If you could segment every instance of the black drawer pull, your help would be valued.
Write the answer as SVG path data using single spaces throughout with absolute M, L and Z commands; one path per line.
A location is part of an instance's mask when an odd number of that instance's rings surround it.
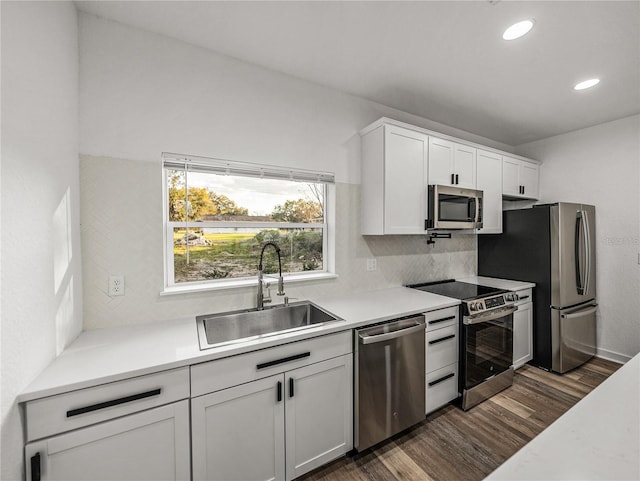
M 455 338 L 455 334 L 452 334 L 438 339 L 429 341 L 429 343 L 430 345 L 435 344 L 449 340 Z
M 30 458 L 31 476 L 31 481 L 41 481 L 41 465 L 40 461 L 41 459 L 39 452 Z
M 434 381 L 428 383 L 428 386 L 431 387 L 440 383 L 455 376 L 455 373 L 450 373 L 445 376 Z
M 310 357 L 311 353 L 309 351 L 304 353 L 298 354 L 284 358 L 279 359 L 272 361 L 265 362 L 257 365 L 257 370 L 263 369 L 277 365 L 290 362 L 301 359 L 306 357 Z
M 283 382 L 279 381 L 277 383 L 277 402 L 281 402 L 282 400 L 282 383 Z
M 524 300 L 529 298 L 531 296 L 527 295 L 525 296 L 519 297 L 518 300 Z
M 293 378 L 289 378 L 289 396 L 290 398 L 294 397 L 294 380 Z
M 150 391 L 128 396 L 83 407 L 67 411 L 66 416 L 71 417 L 106 408 L 115 406 L 158 395 L 161 393 L 161 389 L 159 388 Z
M 452 316 L 447 317 L 439 319 L 438 319 L 431 321 L 428 322 L 429 325 L 435 324 L 451 320 L 455 319 L 457 317 L 454 315 Z

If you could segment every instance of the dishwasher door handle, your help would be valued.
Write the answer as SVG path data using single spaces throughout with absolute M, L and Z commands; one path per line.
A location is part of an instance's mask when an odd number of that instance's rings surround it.
M 358 334 L 359 343 L 366 345 L 385 341 L 398 338 L 406 335 L 420 331 L 424 331 L 425 327 L 424 323 L 420 323 L 416 322 L 416 324 L 407 328 L 402 329 L 390 332 L 373 335 L 363 334 L 362 333 Z

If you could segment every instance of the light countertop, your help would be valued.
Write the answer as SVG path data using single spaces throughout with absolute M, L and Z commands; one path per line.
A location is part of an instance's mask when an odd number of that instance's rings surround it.
M 535 287 L 535 283 L 523 281 L 501 279 L 481 276 L 474 276 L 466 278 L 456 279 L 458 281 L 502 289 L 513 291 Z
M 485 479 L 492 481 L 541 480 L 640 480 L 640 354 L 638 354 L 498 468 Z
M 74 390 L 208 361 L 354 328 L 399 317 L 452 306 L 459 304 L 458 300 L 403 287 L 398 287 L 360 293 L 312 299 L 315 303 L 345 321 L 330 323 L 297 331 L 261 337 L 253 340 L 200 351 L 195 317 L 137 325 L 83 331 L 77 339 L 66 349 L 17 397 L 19 403 Z

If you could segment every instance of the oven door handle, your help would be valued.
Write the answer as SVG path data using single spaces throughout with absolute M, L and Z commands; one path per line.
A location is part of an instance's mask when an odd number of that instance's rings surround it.
M 486 322 L 504 317 L 513 313 L 518 310 L 518 306 L 510 306 L 510 307 L 503 309 L 498 312 L 495 312 L 491 314 L 485 315 L 475 318 L 471 316 L 465 316 L 462 322 L 466 325 L 471 325 Z

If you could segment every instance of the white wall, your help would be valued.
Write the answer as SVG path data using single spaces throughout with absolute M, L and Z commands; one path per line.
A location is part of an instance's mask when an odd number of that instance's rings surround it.
M 14 397 L 81 331 L 82 287 L 81 278 L 79 216 L 78 105 L 78 33 L 76 9 L 71 2 L 3 2 L 1 6 L 2 14 L 2 122 L 1 145 L 2 149 L 1 202 L 2 207 L 1 336 L 2 401 L 1 410 L 2 442 L 0 479 L 4 480 L 23 479 L 23 440 L 20 416 Z
M 357 230 L 359 213 L 360 143 L 358 131 L 383 115 L 508 151 L 507 146 L 422 119 L 344 93 L 251 65 L 186 43 L 85 14 L 80 14 L 80 141 L 82 180 L 82 230 L 84 261 L 84 319 L 87 328 L 188 316 L 253 305 L 254 288 L 164 297 L 158 296 L 163 287 L 161 213 L 160 153 L 166 151 L 253 162 L 334 171 L 337 179 L 340 211 L 337 247 L 339 280 L 293 285 L 286 292 L 298 298 L 400 284 L 404 282 L 435 279 L 447 275 L 467 275 L 476 273 L 474 237 L 439 241 L 435 249 L 424 245 L 424 238 L 362 239 Z M 108 275 L 125 275 L 125 296 L 111 299 L 106 295 Z M 366 273 L 366 257 L 378 257 L 378 272 Z
M 80 152 L 88 155 L 158 162 L 161 151 L 174 152 L 269 164 L 290 165 L 335 171 L 338 182 L 359 183 L 359 130 L 383 115 L 507 150 L 508 146 L 373 103 L 357 97 L 246 63 L 160 35 L 154 34 L 86 14 L 80 13 L 81 72 L 80 97 Z
M 540 173 L 540 202 L 553 202 L 562 201 L 587 203 L 596 205 L 597 296 L 599 304 L 597 342 L 600 355 L 613 359 L 624 360 L 640 352 L 640 225 L 640 116 L 634 116 L 597 126 L 519 146 L 515 149 L 519 154 L 544 160 Z

